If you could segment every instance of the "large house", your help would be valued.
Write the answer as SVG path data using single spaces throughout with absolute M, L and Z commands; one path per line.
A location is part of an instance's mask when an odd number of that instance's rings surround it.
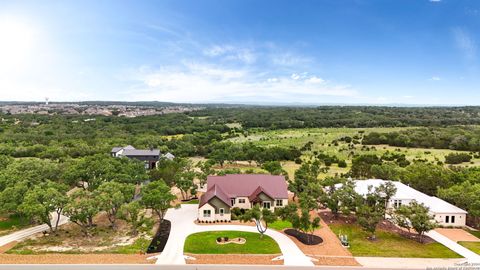
M 284 176 L 269 175 L 261 174 L 228 174 L 224 176 L 208 176 L 207 181 L 207 192 L 201 196 L 198 211 L 198 221 L 227 221 L 231 220 L 231 208 L 237 207 L 243 209 L 251 209 L 254 205 L 273 210 L 276 208 L 283 207 L 288 204 L 288 198 L 287 185 Z
M 398 181 L 390 181 L 396 186 L 397 190 L 395 194 L 388 203 L 387 207 L 391 209 L 408 204 L 414 200 L 425 205 L 429 210 L 434 219 L 439 225 L 443 226 L 462 227 L 466 225 L 466 216 L 467 212 L 439 198 L 422 193 Z M 388 181 L 377 179 L 371 179 L 367 180 L 355 180 L 355 191 L 361 195 L 365 195 L 368 193 L 369 187 L 375 188 Z
M 137 159 L 144 162 L 146 169 L 155 169 L 160 158 L 160 150 L 156 149 L 151 149 L 145 150 L 135 149 L 133 146 L 129 145 L 125 147 L 116 147 L 112 148 L 111 153 L 112 157 L 125 157 Z

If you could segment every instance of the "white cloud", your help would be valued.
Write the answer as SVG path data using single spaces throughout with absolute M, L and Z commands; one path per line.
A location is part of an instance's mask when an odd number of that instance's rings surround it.
M 247 48 L 243 48 L 230 45 L 215 45 L 211 47 L 203 50 L 203 54 L 210 57 L 223 57 L 223 59 L 227 60 L 240 61 L 247 64 L 253 64 L 256 60 L 256 56 L 252 49 Z
M 458 27 L 453 29 L 454 40 L 456 45 L 461 51 L 466 59 L 469 60 L 473 60 L 476 58 L 476 54 L 477 48 L 475 41 L 471 35 L 464 29 Z
M 316 76 L 306 77 L 306 75 L 300 74 L 289 76 L 264 77 L 252 70 L 238 70 L 197 63 L 184 63 L 182 69 L 165 67 L 160 69 L 140 68 L 131 74 L 131 79 L 142 84 L 134 87 L 124 94 L 130 96 L 132 100 L 158 100 L 178 102 L 242 101 L 269 101 L 308 102 L 320 102 L 324 96 L 349 97 L 355 97 L 358 93 L 348 85 L 336 85 L 328 83 Z
M 313 59 L 306 57 L 297 55 L 287 52 L 289 53 L 275 53 L 270 55 L 271 61 L 274 65 L 285 66 L 295 66 L 305 64 L 313 61 L 311 60 Z
M 435 81 L 440 81 L 441 79 L 441 78 L 437 76 L 433 76 L 428 80 Z
M 323 83 L 326 81 L 324 80 L 323 79 L 316 76 L 311 76 L 310 78 L 306 79 L 306 82 L 309 83 L 313 83 L 318 84 Z
M 441 0 L 429 0 L 429 2 L 437 3 L 441 2 Z

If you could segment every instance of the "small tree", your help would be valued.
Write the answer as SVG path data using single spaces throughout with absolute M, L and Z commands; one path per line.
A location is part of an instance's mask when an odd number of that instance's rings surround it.
M 151 219 L 147 218 L 143 212 L 143 208 L 138 201 L 133 201 L 122 205 L 119 210 L 117 214 L 118 218 L 124 220 L 130 224 L 132 229 L 131 232 L 132 235 L 135 236 L 137 235 L 140 228 L 144 227 L 148 228 L 151 224 Z
M 288 189 L 294 193 L 294 200 L 299 194 L 303 193 L 309 184 L 319 183 L 318 177 L 321 172 L 325 172 L 325 168 L 322 168 L 318 160 L 313 160 L 315 161 L 311 161 L 303 163 L 300 168 L 295 171 L 294 180 L 289 180 Z
M 384 209 L 386 210 L 389 202 L 392 197 L 396 194 L 397 190 L 396 186 L 390 181 L 385 182 L 387 183 L 383 183 L 376 188 L 376 191 L 379 195 L 384 201 Z M 384 213 L 384 219 L 386 216 L 386 211 Z
M 369 239 L 375 240 L 376 236 L 375 234 L 378 223 L 383 219 L 385 210 L 385 206 L 384 201 L 375 189 L 374 193 L 371 191 L 372 187 L 370 185 L 369 190 L 364 199 L 363 203 L 358 206 L 356 212 L 358 224 L 367 232 L 370 233 Z
M 429 208 L 424 205 L 424 204 L 416 202 L 417 201 L 412 201 L 408 206 L 410 210 L 410 216 L 408 217 L 411 223 L 411 227 L 416 231 L 419 236 L 421 242 L 423 243 L 424 237 L 424 233 L 434 229 L 437 225 L 433 218 L 429 213 Z
M 135 191 L 135 187 L 131 184 L 124 184 L 116 182 L 104 182 L 94 191 L 94 195 L 98 202 L 100 210 L 106 211 L 109 220 L 113 229 L 115 229 L 116 225 L 117 213 L 121 206 L 126 203 L 132 200 Z
M 191 194 L 195 194 L 197 189 L 197 185 L 194 183 L 194 179 L 196 175 L 196 173 L 190 170 L 187 170 L 176 175 L 175 178 L 175 186 L 180 189 L 182 197 L 183 200 L 187 200 L 191 195 Z
M 85 236 L 89 236 L 89 229 L 94 226 L 93 219 L 100 210 L 97 199 L 93 195 L 91 192 L 84 190 L 76 190 L 70 197 L 69 201 L 65 207 L 64 211 L 65 215 L 69 217 L 70 221 L 80 226 Z
M 275 214 L 271 211 L 270 210 L 265 208 L 261 209 L 258 205 L 255 205 L 254 207 L 248 210 L 242 215 L 238 219 L 244 222 L 248 222 L 253 220 L 255 222 L 257 230 L 261 235 L 263 238 L 263 234 L 267 231 L 268 227 L 268 224 L 274 222 L 277 218 Z
M 319 199 L 321 203 L 330 209 L 335 219 L 338 218 L 340 213 L 347 215 L 353 210 L 354 211 L 358 203 L 361 198 L 355 191 L 355 186 L 354 182 L 350 179 L 332 178 L 328 178 L 321 182 L 326 186 L 326 191 Z
M 142 196 L 141 202 L 145 207 L 150 209 L 157 214 L 159 221 L 160 226 L 163 221 L 165 215 L 167 211 L 171 206 L 171 203 L 177 198 L 171 192 L 169 187 L 164 182 L 159 180 L 160 181 L 155 181 L 148 184 L 144 186 L 141 192 Z
M 411 210 L 409 206 L 405 205 L 401 205 L 401 206 L 394 210 L 391 215 L 392 221 L 394 223 L 398 226 L 407 230 L 410 232 L 412 228 L 411 223 L 409 219 L 411 215 Z
M 320 217 L 316 217 L 312 220 L 310 216 L 310 212 L 306 209 L 302 209 L 301 211 L 301 215 L 298 217 L 299 227 L 304 233 L 308 235 L 308 243 L 310 244 L 312 240 L 312 237 L 313 233 L 316 229 L 320 227 Z
M 19 207 L 20 212 L 24 214 L 32 220 L 36 220 L 44 224 L 47 224 L 51 232 L 53 232 L 57 230 L 62 211 L 68 200 L 65 193 L 66 189 L 66 186 L 51 182 L 46 184 L 38 186 L 26 192 L 23 202 Z M 55 213 L 55 217 L 52 217 L 52 213 Z
M 212 167 L 213 165 L 211 161 L 210 160 L 205 162 L 199 161 L 195 166 L 201 170 L 201 172 L 197 173 L 197 176 L 200 181 L 200 187 L 202 187 L 206 184 L 208 176 L 211 175 L 215 174 L 215 170 Z
M 289 221 L 292 225 L 293 229 L 300 231 L 308 235 L 307 240 L 310 244 L 311 242 L 313 233 L 316 229 L 320 227 L 320 221 L 321 221 L 320 217 L 316 217 L 312 219 L 310 213 L 309 209 L 301 207 L 300 213 L 299 211 L 299 206 L 295 203 L 291 203 L 286 206 L 278 210 L 278 215 L 282 220 Z

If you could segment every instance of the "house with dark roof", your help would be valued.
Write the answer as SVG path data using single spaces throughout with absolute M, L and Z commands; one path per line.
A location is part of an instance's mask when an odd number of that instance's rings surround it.
M 160 158 L 160 150 L 156 149 L 150 149 L 146 150 L 136 149 L 133 146 L 129 145 L 125 147 L 116 147 L 112 148 L 111 153 L 112 157 L 124 157 L 133 158 L 145 162 L 145 169 L 155 169 Z
M 208 176 L 207 181 L 207 192 L 201 196 L 198 211 L 198 221 L 227 221 L 231 220 L 231 209 L 235 207 L 243 209 L 249 209 L 256 205 L 274 211 L 275 208 L 283 207 L 288 204 L 288 197 L 287 184 L 284 176 L 260 174 L 229 174 L 222 176 Z

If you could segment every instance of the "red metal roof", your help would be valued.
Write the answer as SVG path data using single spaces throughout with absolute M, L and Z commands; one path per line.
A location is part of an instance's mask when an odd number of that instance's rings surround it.
M 228 174 L 224 176 L 208 176 L 207 181 L 207 186 L 210 187 L 216 185 L 222 189 L 230 198 L 241 197 L 248 197 L 254 193 L 258 187 L 262 188 L 264 192 L 273 197 L 273 199 L 288 199 L 287 184 L 285 178 L 279 175 L 255 174 Z
M 277 175 L 257 174 L 228 174 L 224 176 L 208 176 L 207 181 L 207 192 L 200 198 L 199 207 L 201 207 L 214 197 L 217 197 L 231 207 L 231 199 L 238 197 L 247 197 L 251 200 L 262 192 L 273 199 L 288 199 L 287 185 L 284 176 Z

